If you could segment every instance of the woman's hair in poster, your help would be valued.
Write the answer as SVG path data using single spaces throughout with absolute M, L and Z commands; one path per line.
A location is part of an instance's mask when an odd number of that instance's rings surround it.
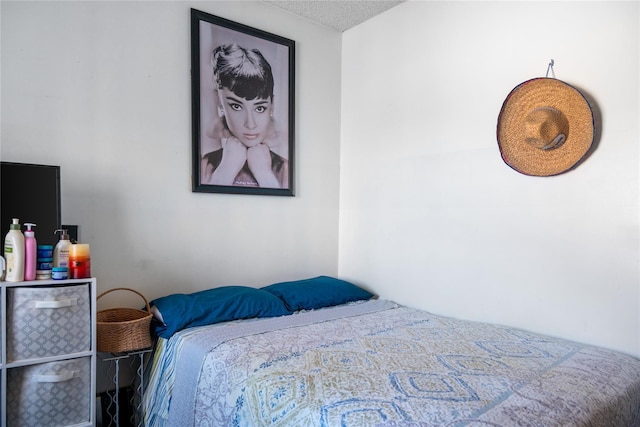
M 217 88 L 226 88 L 241 97 L 249 100 L 256 99 L 272 99 L 274 94 L 274 80 L 271 67 L 259 50 L 255 49 L 246 49 L 234 43 L 218 46 L 213 50 L 211 60 L 214 82 Z

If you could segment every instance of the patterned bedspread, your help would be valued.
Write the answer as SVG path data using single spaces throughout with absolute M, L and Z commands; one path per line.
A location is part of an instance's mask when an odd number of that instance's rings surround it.
M 161 343 L 145 398 L 147 426 L 160 426 L 402 426 L 640 426 L 640 359 L 595 347 L 539 335 L 512 328 L 452 319 L 382 301 L 361 303 L 277 318 L 235 322 L 184 331 Z

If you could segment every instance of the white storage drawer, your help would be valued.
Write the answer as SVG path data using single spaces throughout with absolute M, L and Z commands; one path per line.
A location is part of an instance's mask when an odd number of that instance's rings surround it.
M 91 304 L 89 283 L 72 286 L 15 287 L 7 289 L 7 325 L 6 350 L 7 362 L 50 356 L 69 354 L 91 350 Z
M 91 422 L 91 357 L 81 358 L 51 362 L 28 366 L 11 368 L 7 371 L 7 400 L 12 403 L 7 405 L 7 426 L 18 427 L 40 427 L 67 426 Z

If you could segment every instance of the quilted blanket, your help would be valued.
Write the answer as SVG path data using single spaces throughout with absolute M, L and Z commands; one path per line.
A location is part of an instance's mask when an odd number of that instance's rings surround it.
M 513 328 L 453 319 L 383 301 L 362 303 L 277 318 L 243 321 L 186 330 L 161 343 L 146 394 L 146 423 L 151 426 L 469 426 L 640 426 L 640 359 L 596 347 L 539 335 Z

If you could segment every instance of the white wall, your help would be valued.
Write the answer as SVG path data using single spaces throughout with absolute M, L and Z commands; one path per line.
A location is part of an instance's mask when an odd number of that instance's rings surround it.
M 232 283 L 255 285 L 319 274 L 340 274 L 400 302 L 453 316 L 501 322 L 640 354 L 639 228 L 638 205 L 639 81 L 638 2 L 408 2 L 341 35 L 259 2 L 1 2 L 1 110 L 0 157 L 4 160 L 62 165 L 64 223 L 80 223 L 82 240 L 91 244 L 93 267 L 101 291 L 118 286 L 135 287 L 151 298 L 173 291 L 184 292 Z M 296 198 L 190 193 L 191 144 L 189 74 L 189 11 L 190 6 L 296 40 L 297 46 Z M 595 153 L 573 172 L 553 178 L 531 178 L 516 173 L 501 161 L 495 139 L 495 122 L 504 98 L 514 86 L 529 78 L 543 75 L 550 58 L 555 59 L 556 76 L 583 89 L 593 100 L 602 130 Z
M 343 52 L 340 226 L 340 276 L 364 282 L 382 296 L 443 315 L 496 322 L 613 348 L 640 356 L 639 221 L 639 2 L 428 2 L 410 1 L 343 34 Z M 506 96 L 516 85 L 531 78 L 544 76 L 550 59 L 555 59 L 555 76 L 581 89 L 593 102 L 600 132 L 594 154 L 575 170 L 553 178 L 527 177 L 512 170 L 501 159 L 495 135 L 498 114 Z
M 337 274 L 341 35 L 336 31 L 316 25 L 262 2 L 91 2 L 0 2 L 2 47 L 1 76 L 2 89 L 1 160 L 61 165 L 62 177 L 62 216 L 64 224 L 79 224 L 81 240 L 91 245 L 92 267 L 100 292 L 120 286 L 137 288 L 150 299 L 172 292 L 185 292 L 229 284 L 256 286 L 320 274 Z M 190 7 L 296 40 L 296 198 L 191 193 L 190 12 Z M 111 301 L 112 293 L 104 305 L 121 305 L 121 301 Z

